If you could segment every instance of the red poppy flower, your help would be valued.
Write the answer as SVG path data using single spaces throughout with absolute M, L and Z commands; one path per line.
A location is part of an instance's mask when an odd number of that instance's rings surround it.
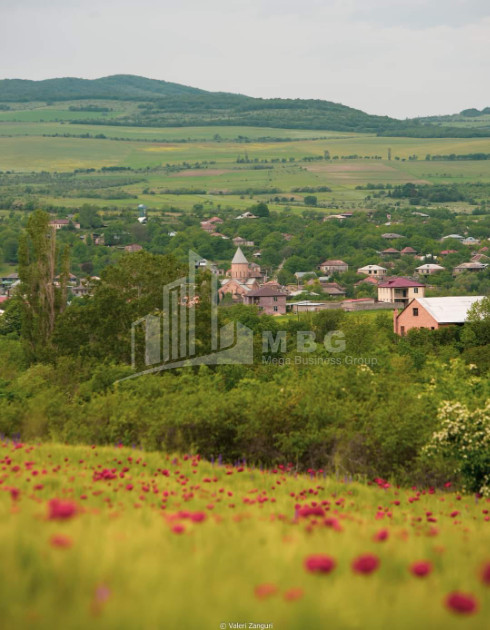
M 294 601 L 298 600 L 302 598 L 304 594 L 304 592 L 302 588 L 291 588 L 284 593 L 284 599 L 287 601 Z
M 304 562 L 305 569 L 310 572 L 315 573 L 330 573 L 336 567 L 336 563 L 334 559 L 328 555 L 322 554 L 315 554 L 307 557 Z
M 357 557 L 352 563 L 352 568 L 355 572 L 367 575 L 373 573 L 379 567 L 380 561 L 378 557 L 372 554 L 364 554 Z
M 273 584 L 268 583 L 264 583 L 255 587 L 254 592 L 255 596 L 259 599 L 264 599 L 271 596 L 276 594 L 278 591 L 278 587 Z
M 389 531 L 386 529 L 381 529 L 374 535 L 373 540 L 377 542 L 381 542 L 387 540 L 389 536 Z
M 410 570 L 413 575 L 419 577 L 424 577 L 432 572 L 432 568 L 433 568 L 431 563 L 427 561 L 419 561 L 414 563 L 410 566 Z
M 177 524 L 172 527 L 172 531 L 176 534 L 181 534 L 185 532 L 185 526 L 181 524 Z
M 48 519 L 53 520 L 65 520 L 70 518 L 74 516 L 77 511 L 77 507 L 75 503 L 71 501 L 66 501 L 55 498 L 50 500 L 48 504 Z
M 481 579 L 483 583 L 490 586 L 490 562 L 488 562 L 482 567 L 481 574 Z
M 71 538 L 65 535 L 61 534 L 57 534 L 50 537 L 50 544 L 55 547 L 68 548 L 72 546 L 73 542 Z
M 448 595 L 445 600 L 445 603 L 448 608 L 454 612 L 461 614 L 471 614 L 477 611 L 478 607 L 478 603 L 475 597 L 471 595 L 459 592 L 453 592 Z

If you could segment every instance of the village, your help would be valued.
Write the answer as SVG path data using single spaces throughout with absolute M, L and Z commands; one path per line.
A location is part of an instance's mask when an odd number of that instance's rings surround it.
M 220 307 L 241 304 L 256 307 L 259 313 L 274 316 L 340 309 L 347 312 L 387 310 L 393 312 L 393 331 L 403 337 L 411 328 L 427 328 L 433 330 L 446 326 L 464 324 L 469 310 L 474 303 L 482 299 L 485 295 L 468 295 L 426 296 L 434 287 L 432 283 L 438 274 L 450 271 L 453 278 L 470 276 L 486 271 L 490 263 L 489 248 L 478 239 L 455 233 L 444 235 L 440 240 L 443 247 L 437 256 L 420 255 L 415 248 L 408 245 L 397 248 L 393 246 L 378 250 L 378 259 L 356 268 L 344 260 L 332 258 L 319 263 L 312 270 L 294 270 L 294 282 L 280 282 L 282 263 L 275 269 L 261 266 L 262 253 L 253 240 L 237 235 L 229 236 L 219 231 L 227 219 L 214 216 L 200 221 L 200 228 L 206 236 L 230 241 L 236 249 L 229 264 L 215 263 L 203 258 L 198 266 L 209 268 L 218 277 L 219 287 L 218 294 Z M 52 218 L 50 225 L 55 234 L 80 233 L 79 239 L 85 244 L 90 240 L 96 248 L 116 249 L 127 255 L 143 251 L 143 245 L 136 243 L 106 246 L 103 229 L 93 233 L 82 229 L 74 214 L 67 218 Z M 78 276 L 70 272 L 68 283 L 70 298 L 81 298 L 91 295 L 94 285 L 101 278 L 95 275 Z M 12 272 L 0 278 L 0 315 L 20 283 L 18 273 Z M 451 259 L 458 251 L 444 245 L 451 242 L 454 247 L 462 246 L 470 252 L 470 259 L 448 269 L 444 262 L 445 258 Z M 353 211 L 323 217 L 323 224 L 353 222 Z M 258 224 L 262 217 L 248 211 L 233 218 L 234 222 Z M 407 241 L 403 235 L 395 232 L 383 232 L 380 238 L 392 245 L 399 241 Z M 396 261 L 411 260 L 413 274 L 396 274 Z M 137 222 L 145 230 L 148 222 L 146 206 L 139 205 Z M 354 272 L 357 277 L 353 285 L 354 292 L 363 296 L 352 297 L 352 292 L 342 281 Z M 286 243 L 293 239 L 293 235 L 284 233 L 283 238 Z M 170 231 L 168 237 L 173 240 L 177 233 Z M 417 213 L 426 221 L 429 215 Z

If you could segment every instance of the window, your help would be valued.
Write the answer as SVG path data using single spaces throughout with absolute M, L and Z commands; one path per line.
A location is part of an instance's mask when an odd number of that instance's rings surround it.
M 418 293 L 418 287 L 415 287 L 414 289 L 414 293 Z
M 273 307 L 274 312 L 278 312 L 278 307 L 276 306 Z
M 414 308 L 412 309 L 413 315 L 414 316 L 418 316 L 419 314 L 419 310 L 418 308 Z
M 277 302 L 278 298 L 277 297 L 273 297 L 273 301 L 276 302 Z
M 401 336 L 404 336 L 405 334 L 405 327 L 403 326 L 401 326 Z

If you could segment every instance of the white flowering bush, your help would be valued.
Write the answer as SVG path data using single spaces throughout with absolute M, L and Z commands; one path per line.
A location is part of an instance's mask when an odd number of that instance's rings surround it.
M 422 451 L 423 456 L 430 458 L 440 458 L 450 461 L 453 466 L 453 472 L 462 478 L 464 485 L 464 490 L 470 492 L 477 492 L 485 496 L 490 496 L 490 400 L 486 403 L 485 407 L 472 410 L 458 402 L 449 402 L 445 401 L 440 406 L 438 411 L 439 427 Z

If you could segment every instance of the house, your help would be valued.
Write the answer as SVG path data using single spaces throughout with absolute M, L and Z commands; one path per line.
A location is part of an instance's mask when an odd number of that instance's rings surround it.
M 401 255 L 414 255 L 417 253 L 415 249 L 411 247 L 406 247 L 401 250 Z
M 220 218 L 216 216 L 214 216 L 208 220 L 208 223 L 215 224 L 221 224 L 225 222 Z
M 344 220 L 346 217 L 344 215 L 340 214 L 330 214 L 332 215 L 328 215 L 323 218 L 323 222 L 327 221 L 331 219 Z
M 464 272 L 477 272 L 482 271 L 487 268 L 487 264 L 479 262 L 466 262 L 454 267 L 453 271 L 454 275 L 457 275 Z
M 68 227 L 71 222 L 75 229 L 80 229 L 80 224 L 76 222 L 73 222 L 68 219 L 55 219 L 49 222 L 50 227 L 51 226 L 56 230 L 62 229 Z
M 216 228 L 214 224 L 210 222 L 206 221 L 202 221 L 200 224 L 202 229 L 207 232 L 209 233 L 214 232 Z
M 418 275 L 430 275 L 436 273 L 440 271 L 444 271 L 446 269 L 442 266 L 437 264 L 431 263 L 426 263 L 416 268 L 416 271 Z
M 358 269 L 356 273 L 364 274 L 369 276 L 373 276 L 380 277 L 386 276 L 387 273 L 387 269 L 381 266 L 377 265 L 368 265 Z
M 481 263 L 486 264 L 490 263 L 490 257 L 484 254 L 480 253 L 473 255 L 470 262 L 477 262 Z
M 143 248 L 141 245 L 137 244 L 129 244 L 131 245 L 126 245 L 124 248 L 126 252 L 133 253 L 137 252 L 142 250 Z
M 447 240 L 448 239 L 452 239 L 462 241 L 464 240 L 464 236 L 462 236 L 458 234 L 452 234 L 442 237 L 441 241 Z
M 367 277 L 357 282 L 354 286 L 357 287 L 362 285 L 365 284 L 377 286 L 382 279 L 381 277 L 379 278 L 375 276 L 367 276 Z
M 286 313 L 286 303 L 287 293 L 267 286 L 254 290 L 243 296 L 243 302 L 247 305 L 256 305 L 261 313 L 272 315 L 281 315 Z
M 236 220 L 247 219 L 255 219 L 259 218 L 259 217 L 248 211 L 240 215 L 235 218 Z
M 320 277 L 319 281 L 323 291 L 325 293 L 331 297 L 342 297 L 346 295 L 346 291 L 342 286 L 335 282 L 327 282 L 328 278 L 324 278 Z
M 467 237 L 461 241 L 462 243 L 462 244 L 470 246 L 474 245 L 478 245 L 480 242 L 479 240 L 474 238 L 475 237 Z
M 403 337 L 411 328 L 425 328 L 433 330 L 446 326 L 453 325 L 461 325 L 465 323 L 467 319 L 468 310 L 477 302 L 483 299 L 483 296 L 457 296 L 453 297 L 417 298 L 413 300 L 398 314 L 397 310 L 394 311 L 394 332 Z
M 380 236 L 383 238 L 389 240 L 402 238 L 406 238 L 404 236 L 396 233 L 385 233 Z
M 404 307 L 413 299 L 419 297 L 424 297 L 425 293 L 425 285 L 419 282 L 414 281 L 408 278 L 400 277 L 395 277 L 384 281 L 378 285 L 378 301 L 383 302 L 388 302 L 400 305 Z
M 388 248 L 380 252 L 382 256 L 387 256 L 391 257 L 395 256 L 396 257 L 400 255 L 400 251 L 394 248 Z
M 234 238 L 233 237 L 232 243 L 237 247 L 243 247 L 241 246 L 248 247 L 254 247 L 254 241 L 251 241 L 238 236 Z
M 91 290 L 88 284 L 83 284 L 81 283 L 77 286 L 71 287 L 70 290 L 72 294 L 76 297 L 82 297 L 90 294 Z
M 218 232 L 213 232 L 209 235 L 213 237 L 218 237 L 223 239 L 225 240 L 229 240 L 229 237 Z
M 305 279 L 310 278 L 316 279 L 317 275 L 314 271 L 307 271 L 299 272 L 299 271 L 294 273 L 294 276 L 297 278 L 298 284 L 302 284 Z
M 340 273 L 348 271 L 348 264 L 341 260 L 328 260 L 318 265 L 318 269 L 319 269 L 324 273 L 332 274 L 335 273 Z
M 452 254 L 457 253 L 457 250 L 450 249 L 448 250 L 443 250 L 439 253 L 442 255 L 448 255 Z
M 196 270 L 203 269 L 207 269 L 214 275 L 220 275 L 220 271 L 218 267 L 215 263 L 211 263 L 206 259 L 203 258 L 195 262 L 195 266 Z

